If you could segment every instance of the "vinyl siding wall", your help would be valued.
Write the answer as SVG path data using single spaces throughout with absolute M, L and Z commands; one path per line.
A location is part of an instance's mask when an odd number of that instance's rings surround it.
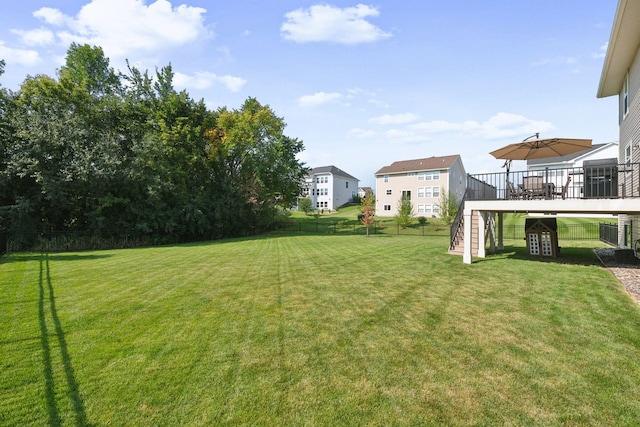
M 640 61 L 640 49 L 636 54 L 632 65 L 629 71 L 628 112 L 624 117 L 623 106 L 623 93 L 624 83 L 619 96 L 619 112 L 620 128 L 619 151 L 619 162 L 623 162 L 625 158 L 625 150 L 631 145 L 631 161 L 634 163 L 640 163 Z M 631 225 L 632 235 L 628 245 L 633 248 L 636 240 L 640 239 L 640 216 L 634 215 L 620 215 L 618 219 L 619 221 L 619 243 L 623 247 L 624 239 L 624 224 Z M 632 182 L 638 184 L 639 178 L 636 174 L 633 178 Z
M 376 176 L 376 215 L 383 217 L 395 216 L 398 212 L 398 204 L 404 192 L 410 192 L 414 215 L 417 217 L 421 216 L 430 217 L 440 217 L 439 210 L 437 206 L 440 202 L 440 194 L 450 191 L 460 200 L 464 194 L 466 183 L 466 174 L 460 159 L 457 159 L 450 169 L 417 171 Z M 432 179 L 420 179 L 421 173 L 425 173 Z M 433 179 L 433 172 L 439 172 L 439 179 Z M 434 187 L 437 188 L 437 195 L 434 196 Z M 385 176 L 388 176 L 388 182 L 385 182 Z

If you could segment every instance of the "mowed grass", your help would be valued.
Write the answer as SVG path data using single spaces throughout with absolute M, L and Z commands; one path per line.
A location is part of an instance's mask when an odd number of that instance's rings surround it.
M 529 260 L 520 241 L 502 253 L 465 265 L 459 256 L 447 255 L 447 237 L 383 236 L 303 236 L 273 235 L 259 238 L 130 250 L 51 254 L 16 254 L 0 259 L 0 425 L 203 425 L 636 425 L 640 417 L 640 311 L 614 277 L 598 265 L 590 248 L 563 248 L 563 257 L 550 261 Z

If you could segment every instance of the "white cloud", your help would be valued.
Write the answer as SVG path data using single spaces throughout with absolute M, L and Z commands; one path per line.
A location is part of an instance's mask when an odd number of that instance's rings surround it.
M 456 122 L 438 121 L 424 122 L 409 126 L 409 128 L 414 131 L 429 134 L 448 132 L 452 132 L 469 137 L 488 139 L 496 139 L 516 137 L 525 134 L 530 134 L 547 131 L 553 129 L 553 125 L 549 122 L 529 119 L 521 115 L 501 112 L 483 122 L 473 121 Z
M 7 64 L 15 64 L 27 66 L 31 66 L 36 64 L 42 61 L 38 52 L 33 50 L 17 49 L 12 48 L 5 46 L 3 41 L 0 41 L 0 59 L 4 59 Z
M 370 122 L 382 125 L 393 125 L 404 124 L 408 123 L 413 122 L 418 119 L 418 116 L 412 113 L 404 113 L 402 114 L 389 115 L 389 114 L 369 119 L 369 123 Z
M 60 26 L 64 25 L 66 21 L 71 21 L 71 19 L 64 15 L 60 10 L 47 7 L 43 7 L 33 13 L 33 16 L 42 20 L 46 23 L 56 26 Z
M 12 30 L 12 32 L 18 35 L 21 39 L 23 44 L 27 46 L 42 46 L 49 45 L 55 42 L 55 37 L 53 32 L 47 29 L 43 28 L 36 29 L 27 31 L 17 30 Z
M 349 131 L 349 135 L 359 139 L 363 139 L 377 137 L 378 133 L 372 130 L 367 130 L 359 128 L 354 128 Z
M 591 55 L 595 59 L 600 59 L 605 57 L 608 47 L 608 42 L 601 46 L 598 52 Z
M 482 122 L 473 120 L 462 121 L 456 122 L 452 121 L 438 120 L 414 123 L 408 120 L 418 117 L 412 114 L 387 115 L 368 120 L 377 124 L 392 124 L 396 126 L 384 133 L 385 140 L 394 143 L 412 143 L 430 141 L 437 139 L 441 141 L 466 140 L 466 141 L 512 139 L 516 141 L 537 132 L 545 132 L 555 129 L 552 123 L 544 121 L 529 119 L 521 115 L 501 112 Z M 349 132 L 350 136 L 357 138 L 376 138 L 381 135 L 373 130 L 357 128 Z
M 209 31 L 204 25 L 204 16 L 206 9 L 184 5 L 175 7 L 167 0 L 157 0 L 147 6 L 143 0 L 94 0 L 82 7 L 79 13 L 74 17 L 67 16 L 57 9 L 41 8 L 33 15 L 48 24 L 61 28 L 56 35 L 61 42 L 67 45 L 72 42 L 85 43 L 101 46 L 108 57 L 125 57 L 135 51 L 151 51 L 184 45 L 210 35 Z
M 317 92 L 316 94 L 303 96 L 298 99 L 298 105 L 305 107 L 322 105 L 336 101 L 342 98 L 343 96 L 342 94 L 333 92 L 334 93 Z
M 239 92 L 246 83 L 246 80 L 242 78 L 228 75 L 221 76 L 208 72 L 197 72 L 190 76 L 179 72 L 175 72 L 174 77 L 174 84 L 179 87 L 198 89 L 199 90 L 207 89 L 215 85 L 222 85 L 232 92 Z
M 374 17 L 379 15 L 378 9 L 363 4 L 359 4 L 354 7 L 340 8 L 327 5 L 314 5 L 307 9 L 297 9 L 285 14 L 286 22 L 281 25 L 281 34 L 285 39 L 300 43 L 315 42 L 333 42 L 351 45 L 368 42 L 372 42 L 391 37 L 391 33 L 386 32 L 368 22 L 366 17 Z

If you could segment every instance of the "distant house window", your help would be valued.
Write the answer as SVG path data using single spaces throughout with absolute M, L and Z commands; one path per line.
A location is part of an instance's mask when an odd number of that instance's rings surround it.
M 418 173 L 418 181 L 422 181 L 439 180 L 440 178 L 440 171 L 432 171 L 428 172 L 422 172 Z
M 624 160 L 626 164 L 630 164 L 632 155 L 631 154 L 631 148 L 632 146 L 631 141 L 625 148 L 625 158 Z
M 392 191 L 391 189 L 387 189 L 386 191 L 386 195 L 392 195 Z
M 384 182 L 387 183 L 389 179 L 389 175 L 384 175 Z
M 419 187 L 418 190 L 418 198 L 424 198 L 439 197 L 440 193 L 440 188 L 438 187 Z
M 391 205 L 384 205 L 383 209 L 385 210 L 383 211 L 391 211 Z
M 349 182 L 347 181 L 344 183 L 346 184 L 346 188 L 349 188 Z

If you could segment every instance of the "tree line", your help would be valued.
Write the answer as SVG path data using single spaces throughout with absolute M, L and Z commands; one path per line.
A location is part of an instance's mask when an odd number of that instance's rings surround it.
M 199 240 L 238 236 L 269 228 L 278 220 L 280 211 L 294 204 L 307 169 L 295 156 L 304 149 L 302 141 L 284 135 L 285 122 L 268 107 L 249 97 L 238 110 L 222 107 L 214 111 L 208 109 L 203 100 L 196 101 L 185 91 L 177 91 L 173 86 L 173 73 L 170 64 L 151 73 L 129 65 L 126 73 L 114 71 L 100 47 L 71 44 L 64 64 L 53 77 L 45 75 L 28 76 L 17 91 L 0 88 L 0 226 L 13 230 L 36 230 L 41 233 L 65 231 L 105 237 L 154 237 L 156 241 Z M 0 60 L 0 75 L 4 70 L 5 62 Z

